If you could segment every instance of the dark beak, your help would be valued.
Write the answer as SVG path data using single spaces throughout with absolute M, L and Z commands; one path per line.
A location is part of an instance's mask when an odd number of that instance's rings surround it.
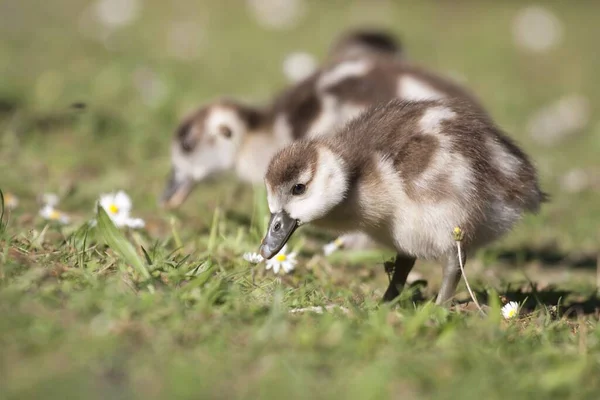
M 172 209 L 179 207 L 186 199 L 194 187 L 194 181 L 190 178 L 183 178 L 177 179 L 174 171 L 172 171 L 169 177 L 165 188 L 160 198 L 160 203 L 163 208 Z
M 272 214 L 267 232 L 263 240 L 259 251 L 262 257 L 266 259 L 270 259 L 280 251 L 289 239 L 296 229 L 298 225 L 298 220 L 292 219 L 286 211 L 281 211 L 277 213 Z

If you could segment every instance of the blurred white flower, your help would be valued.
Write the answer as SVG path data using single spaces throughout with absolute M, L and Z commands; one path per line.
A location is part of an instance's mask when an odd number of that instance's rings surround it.
M 532 5 L 520 10 L 513 20 L 512 30 L 514 39 L 517 45 L 527 50 L 538 52 L 542 52 L 547 51 L 554 47 L 561 41 L 563 33 L 563 25 L 556 15 L 549 10 L 539 5 Z
M 83 10 L 83 12 L 79 15 L 77 23 L 79 33 L 83 36 L 89 39 L 102 43 L 107 50 L 113 51 L 118 48 L 118 44 L 114 29 L 99 21 L 96 11 L 96 5 L 92 3 L 92 5 Z
M 292 252 L 288 254 L 286 252 L 288 246 L 284 246 L 279 253 L 269 260 L 266 261 L 266 270 L 272 269 L 275 274 L 278 274 L 280 269 L 283 269 L 284 273 L 288 273 L 292 271 L 297 263 L 296 257 L 296 253 Z
M 11 210 L 15 209 L 18 205 L 19 201 L 18 197 L 11 193 L 6 192 L 8 193 L 3 193 L 4 201 L 4 205 L 7 209 Z
M 248 6 L 259 24 L 265 28 L 279 30 L 290 29 L 297 25 L 299 21 L 304 15 L 306 11 L 306 3 L 302 0 L 247 0 Z
M 145 222 L 143 219 L 139 218 L 128 218 L 126 221 L 126 226 L 133 229 L 140 229 L 145 227 Z
M 59 196 L 57 194 L 53 193 L 44 193 L 41 197 L 41 202 L 43 205 L 47 205 L 53 207 L 57 206 L 59 204 L 60 200 Z
M 317 62 L 314 56 L 305 52 L 293 52 L 286 56 L 283 63 L 283 68 L 284 74 L 290 82 L 295 83 L 300 81 L 306 78 L 316 71 L 317 67 Z
M 167 46 L 167 50 L 170 55 L 175 58 L 184 61 L 198 59 L 201 53 L 201 48 L 204 41 L 204 32 L 200 25 L 194 21 L 177 21 L 171 23 L 166 33 Z
M 56 221 L 62 224 L 68 224 L 70 221 L 70 217 L 63 212 L 55 209 L 53 205 L 47 204 L 42 207 L 43 208 L 39 211 L 39 215 L 44 219 L 52 221 Z
M 137 67 L 133 73 L 133 82 L 141 97 L 143 102 L 147 105 L 153 107 L 159 106 L 164 100 L 167 94 L 167 86 L 154 71 L 146 67 Z
M 138 18 L 141 8 L 141 0 L 99 0 L 95 6 L 95 14 L 99 21 L 107 27 L 112 28 L 119 28 L 130 24 Z
M 596 188 L 600 187 L 600 172 L 596 169 L 591 169 L 587 170 L 578 168 L 579 169 L 571 169 L 560 178 L 560 186 L 565 192 L 572 193 L 578 193 L 591 188 Z
M 529 120 L 527 129 L 532 138 L 541 144 L 551 146 L 556 144 L 567 137 L 579 132 L 586 127 L 590 119 L 590 106 L 587 98 L 580 95 L 570 95 L 563 97 L 535 113 Z
M 129 227 L 134 229 L 141 228 L 145 226 L 144 220 L 137 218 L 131 218 L 130 215 L 132 204 L 130 197 L 123 191 L 119 191 L 115 193 L 105 194 L 101 195 L 99 202 L 100 206 L 104 209 L 110 218 L 117 227 Z
M 264 261 L 264 259 L 260 254 L 251 252 L 248 252 L 243 254 L 243 259 L 251 263 L 256 264 L 260 263 Z
M 502 314 L 505 319 L 511 319 L 517 316 L 518 316 L 519 310 L 519 304 L 516 302 L 512 301 L 503 306 L 501 310 Z
M 340 236 L 333 241 L 328 243 L 324 246 L 323 247 L 323 252 L 325 256 L 328 256 L 334 252 L 340 249 L 344 246 L 344 241 L 343 236 Z

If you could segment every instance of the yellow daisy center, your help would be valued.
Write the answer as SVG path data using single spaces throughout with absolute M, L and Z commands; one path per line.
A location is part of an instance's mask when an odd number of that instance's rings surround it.
M 507 314 L 508 318 L 511 318 L 515 316 L 516 315 L 516 311 L 515 309 L 511 309 L 509 310 L 508 310 Z
M 56 220 L 60 218 L 60 212 L 53 210 L 50 214 L 49 216 L 51 220 Z
M 287 255 L 283 254 L 280 254 L 276 255 L 275 259 L 280 262 L 282 262 L 287 260 Z
M 109 212 L 113 214 L 117 214 L 119 212 L 119 208 L 114 204 L 110 204 L 108 208 Z
M 340 247 L 342 247 L 344 243 L 343 239 L 341 238 L 336 238 L 334 242 L 335 246 Z

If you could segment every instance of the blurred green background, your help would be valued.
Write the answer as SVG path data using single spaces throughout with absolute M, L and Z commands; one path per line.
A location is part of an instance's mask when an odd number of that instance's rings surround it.
M 90 202 L 99 192 L 121 188 L 131 190 L 136 202 L 151 212 L 169 166 L 169 141 L 179 118 L 194 107 L 223 95 L 264 103 L 287 84 L 281 68 L 286 55 L 301 50 L 322 58 L 333 39 L 345 29 L 358 26 L 380 26 L 394 31 L 401 39 L 411 60 L 466 83 L 482 100 L 501 127 L 518 140 L 533 157 L 540 170 L 544 187 L 554 200 L 544 208 L 542 219 L 537 219 L 534 236 L 530 230 L 512 237 L 563 247 L 592 250 L 598 242 L 600 213 L 599 186 L 600 123 L 596 117 L 600 102 L 600 87 L 597 83 L 600 55 L 597 49 L 599 3 L 590 1 L 570 4 L 559 1 L 545 4 L 559 24 L 556 43 L 543 51 L 534 51 L 520 45 L 514 24 L 528 4 L 517 2 L 494 2 L 294 1 L 275 0 L 231 1 L 145 1 L 137 0 L 88 2 L 61 0 L 52 2 L 3 0 L 0 4 L 0 87 L 2 187 L 26 198 L 46 190 L 57 191 L 60 185 L 75 184 Z M 584 120 L 571 135 L 549 145 L 534 140 L 527 132 L 528 123 L 539 110 L 572 95 L 583 97 L 585 103 Z M 564 188 L 569 174 L 588 183 L 572 192 Z M 185 209 L 193 212 L 193 203 L 204 203 L 197 192 Z M 73 110 L 70 105 L 80 102 L 88 105 L 84 111 Z
M 523 281 L 522 271 L 506 268 L 503 252 L 511 253 L 509 264 L 527 268 L 526 278 L 594 294 L 597 255 L 600 248 L 600 50 L 600 2 L 437 1 L 149 0 L 0 0 L 0 190 L 18 196 L 21 204 L 11 213 L 7 239 L 1 241 L 0 330 L 0 376 L 1 398 L 86 396 L 102 398 L 240 397 L 449 398 L 598 398 L 599 336 L 593 308 L 583 319 L 554 321 L 545 314 L 501 330 L 497 320 L 483 322 L 477 317 L 406 304 L 403 312 L 377 308 L 373 290 L 385 288 L 383 271 L 377 266 L 378 280 L 342 255 L 332 265 L 314 257 L 291 278 L 255 277 L 238 256 L 256 246 L 259 233 L 244 230 L 255 208 L 253 190 L 227 176 L 198 188 L 182 209 L 172 214 L 158 209 L 157 201 L 169 169 L 169 144 L 178 120 L 193 108 L 223 95 L 263 104 L 288 84 L 281 68 L 288 54 L 302 50 L 322 60 L 333 39 L 346 29 L 365 26 L 387 28 L 399 36 L 410 60 L 464 83 L 480 98 L 498 124 L 524 147 L 540 170 L 542 186 L 552 197 L 539 216 L 528 216 L 511 235 L 478 256 L 473 273 L 479 289 L 509 290 L 504 279 Z M 207 260 L 218 266 L 207 286 L 190 293 L 168 279 L 156 294 L 150 296 L 119 259 L 93 243 L 86 269 L 77 263 L 80 253 L 69 231 L 49 231 L 45 241 L 35 239 L 46 224 L 37 217 L 39 194 L 56 191 L 63 198 L 61 206 L 80 226 L 93 216 L 93 206 L 100 193 L 124 189 L 134 198 L 134 214 L 147 220 L 147 232 L 134 240 L 157 245 L 161 259 L 191 268 Z M 333 302 L 357 306 L 355 318 L 306 316 L 290 320 L 285 308 Z M 218 205 L 227 226 L 216 236 L 222 245 L 211 246 L 211 225 Z M 184 244 L 184 253 L 173 257 L 176 243 L 175 225 Z M 437 267 L 424 274 L 432 282 L 440 279 Z M 564 296 L 559 289 L 552 299 L 556 305 Z

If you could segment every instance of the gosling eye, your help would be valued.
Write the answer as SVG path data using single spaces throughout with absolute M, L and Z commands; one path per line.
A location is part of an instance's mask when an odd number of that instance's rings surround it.
M 194 148 L 194 140 L 190 138 L 186 138 L 181 141 L 181 147 L 183 151 L 187 153 L 191 152 Z
M 292 195 L 302 195 L 305 191 L 306 190 L 306 186 L 303 184 L 295 184 L 292 189 Z
M 219 131 L 219 132 L 223 137 L 228 139 L 232 137 L 232 132 L 230 128 L 224 125 L 222 125 L 218 127 Z

